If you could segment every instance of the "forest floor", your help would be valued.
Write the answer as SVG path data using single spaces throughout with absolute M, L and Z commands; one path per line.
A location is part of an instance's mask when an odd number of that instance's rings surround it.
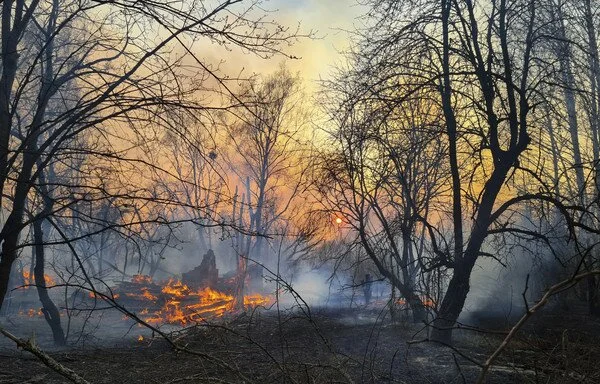
M 407 323 L 393 324 L 382 317 L 383 310 L 359 309 L 328 309 L 316 310 L 309 314 L 298 310 L 278 314 L 275 310 L 254 312 L 222 319 L 212 324 L 202 324 L 172 333 L 172 339 L 188 350 L 175 352 L 168 343 L 147 333 L 143 341 L 138 341 L 139 331 L 135 328 L 126 335 L 107 343 L 49 351 L 54 358 L 95 384 L 104 383 L 354 383 L 473 383 L 480 369 L 474 362 L 483 362 L 502 340 L 503 334 L 466 331 L 457 332 L 454 349 L 424 341 L 426 334 L 422 326 Z M 534 318 L 501 357 L 490 373 L 488 383 L 600 383 L 600 321 L 575 311 L 547 311 Z M 66 379 L 51 371 L 34 357 L 3 341 L 0 347 L 0 383 L 67 383 Z M 501 321 L 488 318 L 481 325 L 497 328 Z

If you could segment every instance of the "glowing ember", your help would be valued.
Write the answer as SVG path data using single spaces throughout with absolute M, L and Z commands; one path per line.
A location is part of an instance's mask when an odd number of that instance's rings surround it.
M 174 297 L 180 298 L 189 295 L 191 291 L 189 287 L 179 281 L 175 281 L 171 278 L 167 283 L 162 289 L 161 292 L 167 295 Z
M 220 317 L 233 309 L 234 299 L 232 295 L 209 288 L 194 290 L 187 285 L 178 280 L 172 279 L 161 285 L 152 282 L 148 276 L 136 274 L 130 283 L 121 284 L 121 288 L 126 287 L 121 293 L 123 297 L 135 300 L 138 306 L 142 301 L 141 309 L 138 313 L 141 319 L 150 324 L 158 325 L 163 324 L 186 325 L 203 321 L 210 318 Z M 244 305 L 250 307 L 264 306 L 272 302 L 272 298 L 256 294 L 244 296 Z
M 152 279 L 150 276 L 146 275 L 141 275 L 137 274 L 139 275 L 133 275 L 132 279 L 132 283 L 141 284 L 150 284 L 152 283 Z
M 137 342 L 142 342 L 144 341 L 144 337 L 141 335 L 139 335 L 137 340 L 139 341 Z
M 23 270 L 22 276 L 23 274 L 24 285 L 35 285 L 35 281 L 34 277 L 29 271 Z M 46 286 L 52 286 L 56 284 L 54 280 L 48 275 L 44 274 L 44 278 Z
M 43 317 L 43 313 L 41 308 L 39 309 L 29 309 L 25 311 L 26 310 L 20 310 L 18 314 L 21 316 L 25 316 L 31 318 L 38 316 L 36 317 Z
M 128 297 L 137 299 L 142 300 L 157 301 L 158 297 L 149 292 L 149 288 L 145 287 L 143 287 L 140 294 L 132 293 L 126 293 L 124 294 Z
M 422 298 L 423 305 L 426 307 L 433 308 L 435 308 L 436 304 L 433 300 L 434 299 L 428 298 Z
M 170 279 L 163 287 L 161 291 L 167 298 L 161 309 L 151 314 L 145 321 L 156 324 L 165 323 L 186 325 L 190 323 L 203 321 L 206 317 L 219 317 L 224 315 L 227 311 L 232 309 L 234 297 L 228 294 L 208 288 L 193 291 L 186 285 L 178 281 Z M 256 294 L 245 296 L 244 305 L 254 307 L 261 305 L 267 305 L 271 300 L 271 298 Z
M 266 306 L 271 304 L 272 302 L 272 298 L 270 297 L 263 296 L 259 294 L 251 294 L 253 295 L 248 295 L 244 296 L 244 305 L 252 307 L 262 306 Z
M 435 304 L 434 300 L 426 296 L 421 296 L 420 299 L 424 307 L 435 308 L 436 302 Z M 407 304 L 407 302 L 404 298 L 400 298 L 396 300 L 396 304 L 403 306 Z

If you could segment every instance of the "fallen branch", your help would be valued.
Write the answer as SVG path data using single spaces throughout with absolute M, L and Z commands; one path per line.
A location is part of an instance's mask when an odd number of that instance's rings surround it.
M 594 270 L 584 273 L 578 274 L 569 278 L 550 287 L 547 291 L 537 303 L 526 311 L 526 312 L 512 328 L 499 346 L 489 357 L 482 366 L 482 369 L 476 382 L 478 384 L 484 384 L 486 376 L 494 362 L 530 317 L 537 311 L 547 304 L 549 298 L 570 288 L 578 282 L 590 276 L 600 275 L 600 270 Z
M 29 352 L 34 355 L 48 367 L 74 383 L 79 384 L 92 384 L 80 376 L 72 370 L 62 365 L 38 347 L 30 340 L 21 339 L 0 327 L 0 333 L 17 344 L 17 346 Z

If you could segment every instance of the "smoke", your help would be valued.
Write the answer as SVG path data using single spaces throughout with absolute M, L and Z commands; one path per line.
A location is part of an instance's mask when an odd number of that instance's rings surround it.
M 479 325 L 490 324 L 494 321 L 505 321 L 504 325 L 508 325 L 523 315 L 527 308 L 537 301 L 542 296 L 545 289 L 556 280 L 556 261 L 548 250 L 544 252 L 538 249 L 534 252 L 524 247 L 516 247 L 509 250 L 500 262 L 489 257 L 481 257 L 477 262 L 472 274 L 470 283 L 471 289 L 467 298 L 460 320 L 468 324 Z

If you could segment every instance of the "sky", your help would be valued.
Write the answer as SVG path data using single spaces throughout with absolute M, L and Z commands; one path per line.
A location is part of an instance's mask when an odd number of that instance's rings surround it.
M 315 30 L 318 38 L 314 39 L 304 39 L 291 49 L 294 55 L 301 58 L 297 60 L 289 60 L 287 64 L 293 70 L 300 71 L 306 80 L 316 79 L 320 76 L 325 76 L 330 71 L 330 67 L 342 59 L 339 52 L 347 48 L 349 43 L 348 34 L 344 31 L 352 29 L 354 24 L 358 23 L 357 18 L 363 13 L 363 9 L 357 5 L 355 0 L 273 0 L 265 5 L 279 9 L 280 20 L 283 24 L 292 26 L 299 21 L 303 31 Z
M 304 38 L 293 46 L 285 49 L 286 52 L 300 59 L 286 59 L 282 56 L 276 56 L 266 60 L 258 58 L 250 54 L 243 54 L 231 52 L 226 65 L 229 70 L 236 71 L 243 69 L 249 73 L 260 73 L 267 74 L 275 71 L 283 61 L 292 72 L 299 72 L 304 79 L 308 88 L 314 88 L 316 80 L 322 77 L 326 77 L 336 63 L 342 60 L 340 52 L 346 49 L 349 43 L 348 35 L 345 31 L 353 29 L 353 25 L 359 24 L 357 17 L 364 13 L 364 9 L 357 5 L 355 0 L 272 0 L 263 2 L 263 7 L 271 12 L 272 19 L 294 30 L 300 22 L 300 33 L 314 32 L 316 38 L 312 39 Z

